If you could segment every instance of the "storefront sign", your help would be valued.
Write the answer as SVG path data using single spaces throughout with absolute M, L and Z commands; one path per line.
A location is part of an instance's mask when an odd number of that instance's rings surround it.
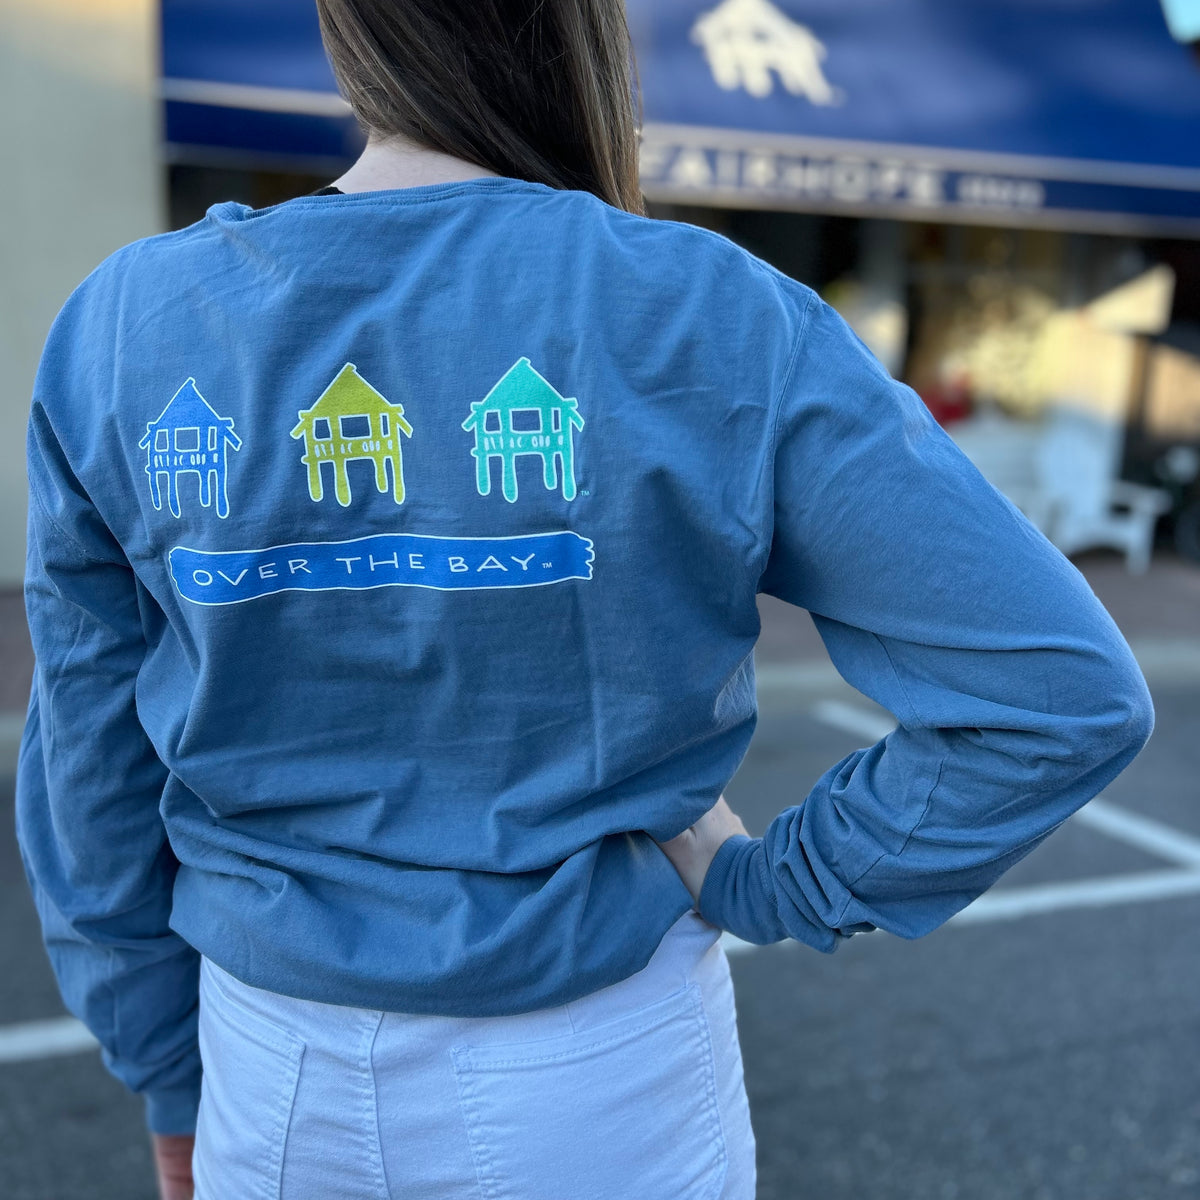
M 1059 227 L 1200 236 L 1200 63 L 1171 36 L 1162 7 L 1147 0 L 1040 0 L 1036 5 L 993 0 L 729 0 L 626 0 L 638 59 L 644 116 L 643 184 L 651 199 Z M 327 171 L 356 154 L 363 141 L 334 87 L 310 0 L 163 0 L 164 78 L 169 156 L 182 161 L 229 161 Z

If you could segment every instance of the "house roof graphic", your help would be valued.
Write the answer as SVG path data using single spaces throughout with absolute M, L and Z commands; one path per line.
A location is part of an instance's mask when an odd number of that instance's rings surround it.
M 544 411 L 560 407 L 575 408 L 578 402 L 573 398 L 565 398 L 533 367 L 527 357 L 522 357 L 498 380 L 482 401 L 472 402 L 472 418 L 468 418 L 469 424 L 464 424 L 464 428 L 472 428 L 474 414 L 480 410 L 536 408 Z
M 354 364 L 346 363 L 312 406 L 299 412 L 300 420 L 290 433 L 293 438 L 303 437 L 306 427 L 315 419 L 345 415 L 398 414 L 403 412 L 403 405 L 390 402 L 360 374 Z
M 155 434 L 159 428 L 202 427 L 216 426 L 222 429 L 225 441 L 235 450 L 240 449 L 242 442 L 233 430 L 234 422 L 232 418 L 220 417 L 197 390 L 195 378 L 190 376 L 178 390 L 155 421 L 147 423 L 146 433 L 138 444 L 140 448 L 150 449 Z

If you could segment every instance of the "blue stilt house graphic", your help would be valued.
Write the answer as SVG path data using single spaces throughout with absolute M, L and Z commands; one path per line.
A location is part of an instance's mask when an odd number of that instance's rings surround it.
M 573 500 L 576 494 L 573 458 L 572 429 L 582 429 L 585 423 L 577 410 L 577 398 L 562 396 L 531 364 L 527 357 L 521 357 L 498 381 L 483 400 L 471 402 L 471 415 L 463 422 L 462 429 L 475 432 L 475 445 L 471 452 L 477 462 L 477 491 L 487 497 L 491 488 L 489 464 L 493 456 L 502 461 L 502 493 L 509 502 L 517 501 L 516 458 L 526 455 L 538 455 L 542 461 L 544 486 L 553 492 L 561 485 L 564 499 Z
M 139 447 L 147 451 L 146 471 L 149 478 L 150 493 L 155 509 L 162 509 L 162 485 L 165 477 L 169 510 L 176 517 L 180 517 L 179 482 L 181 476 L 196 475 L 199 482 L 199 501 L 204 508 L 215 506 L 219 518 L 228 516 L 227 483 L 228 452 L 240 449 L 242 442 L 234 431 L 232 418 L 218 416 L 197 389 L 194 377 L 189 377 L 177 391 L 157 419 L 148 423 Z

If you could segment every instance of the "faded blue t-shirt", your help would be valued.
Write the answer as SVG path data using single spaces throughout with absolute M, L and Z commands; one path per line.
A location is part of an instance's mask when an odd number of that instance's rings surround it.
M 17 782 L 19 840 L 66 1002 L 100 1037 L 110 1070 L 147 1097 L 151 1128 L 184 1133 L 194 1124 L 200 1070 L 195 1028 L 198 953 L 255 986 L 332 1003 L 448 1015 L 506 1014 L 566 1002 L 638 971 L 691 898 L 659 847 L 711 807 L 741 761 L 755 725 L 756 593 L 763 591 L 809 609 L 840 673 L 897 715 L 897 731 L 806 781 L 763 839 L 733 838 L 719 851 L 699 900 L 702 916 L 754 942 L 793 937 L 823 951 L 871 926 L 915 938 L 962 908 L 1129 763 L 1150 732 L 1152 705 L 1128 648 L 1080 575 L 971 467 L 910 390 L 891 380 L 834 312 L 805 288 L 713 232 L 624 214 L 587 195 L 501 177 L 401 190 L 299 198 L 264 210 L 220 203 L 194 226 L 127 246 L 90 275 L 61 311 L 44 351 L 29 424 L 30 514 L 27 603 L 38 666 Z

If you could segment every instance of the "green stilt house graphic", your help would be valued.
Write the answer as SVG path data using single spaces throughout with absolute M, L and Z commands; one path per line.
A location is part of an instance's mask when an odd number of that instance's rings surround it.
M 517 498 L 516 458 L 522 455 L 539 455 L 542 459 L 545 488 L 555 491 L 559 486 L 559 463 L 563 498 L 571 501 L 576 494 L 573 464 L 572 427 L 581 431 L 585 424 L 577 409 L 577 399 L 563 396 L 522 357 L 504 374 L 483 400 L 471 402 L 471 414 L 461 428 L 475 432 L 476 440 L 472 453 L 477 462 L 477 489 L 482 496 L 490 494 L 490 458 L 499 457 L 502 462 L 502 489 L 505 499 L 514 503 Z
M 388 489 L 387 464 L 391 465 L 393 496 L 398 505 L 405 499 L 400 434 L 411 437 L 413 429 L 403 416 L 403 406 L 389 401 L 358 374 L 355 364 L 346 363 L 312 407 L 299 412 L 299 422 L 291 432 L 293 438 L 305 440 L 305 453 L 301 461 L 307 466 L 310 497 L 320 502 L 324 494 L 322 464 L 332 463 L 337 501 L 344 507 L 351 503 L 351 491 L 346 464 L 359 458 L 374 462 L 376 488 L 382 493 Z

